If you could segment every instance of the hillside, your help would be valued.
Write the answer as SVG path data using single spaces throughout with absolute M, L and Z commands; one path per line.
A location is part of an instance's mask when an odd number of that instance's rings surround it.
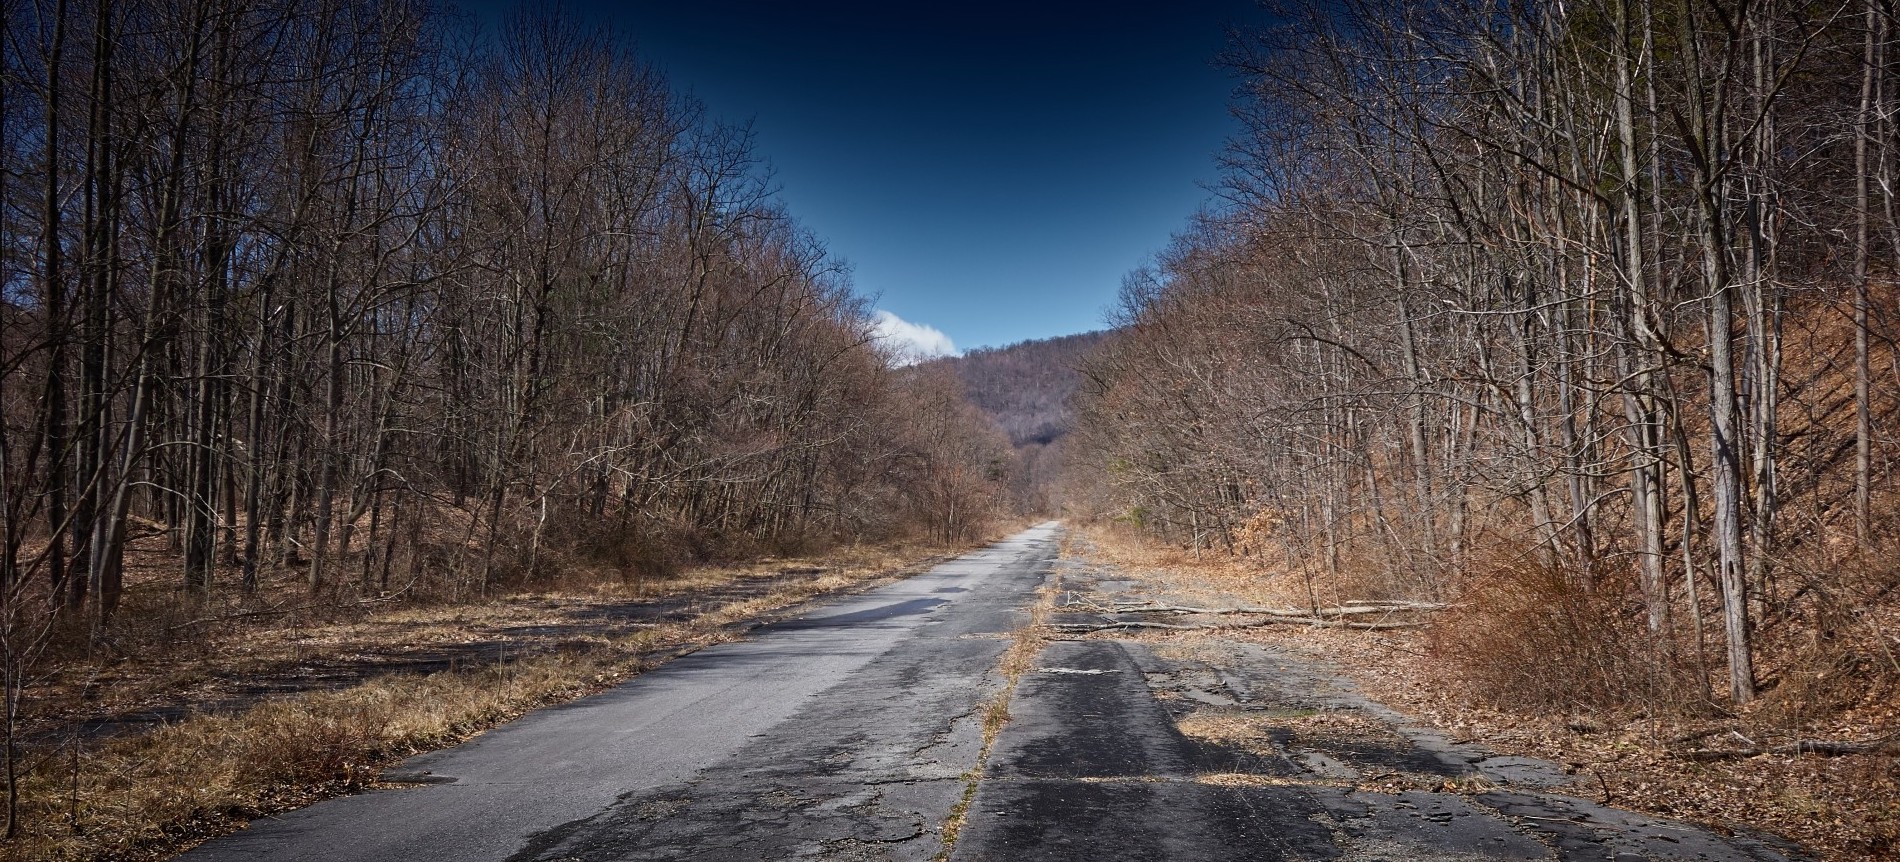
M 1825 849 L 1822 858 L 1900 859 L 1895 759 L 1900 757 L 1900 517 L 1900 331 L 1893 316 L 1900 197 L 1886 181 L 1900 131 L 1889 123 L 1885 31 L 1838 24 L 1816 30 L 1800 12 L 1751 6 L 1722 21 L 1641 3 L 1537 10 L 1506 26 L 1490 8 L 1432 4 L 1424 24 L 1379 5 L 1342 7 L 1236 43 L 1232 60 L 1246 77 L 1234 107 L 1246 130 L 1229 151 L 1222 185 L 1236 205 L 1196 217 L 1124 290 L 1117 333 L 1089 357 L 1064 460 L 1071 503 L 1247 583 L 1253 603 L 1292 606 L 1410 599 L 1446 610 L 1416 641 L 1371 647 L 1364 667 L 1427 683 L 1418 702 L 1462 736 L 1485 721 L 1469 705 L 1495 710 L 1501 730 L 1546 725 L 1536 756 L 1584 766 L 1598 795 L 1671 815 L 1752 824 Z M 1671 18 L 1672 43 L 1629 28 Z M 1752 107 L 1729 115 L 1702 108 L 1729 99 Z
M 1016 447 L 1051 444 L 1066 434 L 1074 423 L 1068 399 L 1078 386 L 1080 359 L 1107 335 L 1103 332 L 1092 332 L 1054 338 L 1027 341 L 996 348 L 979 348 L 959 357 L 935 360 L 951 367 L 964 382 L 969 399 L 998 422 Z
M 1079 367 L 1084 357 L 1108 336 L 1106 332 L 1092 332 L 1047 339 L 1026 341 L 997 348 L 979 348 L 961 356 L 934 360 L 931 364 L 947 367 L 963 381 L 967 398 L 994 421 L 1006 433 L 1016 453 L 1017 467 L 1013 472 L 1013 492 L 1018 508 L 1024 511 L 1053 513 L 1062 508 L 1056 492 L 1061 467 L 1061 441 L 1075 425 L 1071 399 L 1080 384 Z

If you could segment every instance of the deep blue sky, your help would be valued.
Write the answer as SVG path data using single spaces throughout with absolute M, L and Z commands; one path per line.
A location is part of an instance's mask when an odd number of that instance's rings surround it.
M 1231 23 L 1259 25 L 1265 17 L 1249 0 L 1183 0 L 1174 3 L 821 0 L 777 3 L 738 0 L 580 0 L 569 5 L 635 39 L 640 52 L 724 121 L 752 121 L 759 151 L 771 164 L 790 211 L 852 265 L 856 289 L 904 320 L 941 329 L 962 349 L 1098 329 L 1123 275 L 1158 250 L 1208 196 L 1202 184 L 1215 178 L 1214 155 L 1233 128 L 1225 107 L 1233 82 L 1213 64 Z

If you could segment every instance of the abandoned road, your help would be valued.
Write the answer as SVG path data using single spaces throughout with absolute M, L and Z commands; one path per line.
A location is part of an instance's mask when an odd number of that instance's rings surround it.
M 749 639 L 688 655 L 603 694 L 531 714 L 452 749 L 412 758 L 385 776 L 409 785 L 338 799 L 256 823 L 186 854 L 188 862 L 339 860 L 565 862 L 604 860 L 934 860 L 944 856 L 944 826 L 965 799 L 969 808 L 950 860 L 1548 860 L 1768 862 L 1803 858 L 1793 849 L 1754 837 L 1723 838 L 1690 826 L 1617 811 L 1559 793 L 1564 776 L 1552 765 L 1450 743 L 1342 687 L 1340 679 L 1255 645 L 1210 640 L 1190 648 L 1104 638 L 1048 642 L 1014 691 L 1007 723 L 984 761 L 983 707 L 1005 689 L 1000 660 L 1046 584 L 1060 586 L 1061 600 L 1109 603 L 1138 595 L 1141 583 L 1100 564 L 1058 559 L 1059 527 L 1049 522 L 899 583 L 809 608 L 802 616 L 757 629 Z M 1203 726 L 1267 728 L 1255 745 L 1184 730 Z M 1351 717 L 1331 734 L 1301 722 L 1314 715 Z M 1367 778 L 1401 789 L 1368 792 Z
M 605 693 L 531 714 L 453 748 L 410 759 L 384 777 L 416 782 L 414 786 L 364 793 L 263 820 L 184 855 L 189 862 L 368 860 L 411 862 L 552 859 L 756 859 L 828 854 L 854 859 L 855 848 L 919 845 L 906 858 L 928 859 L 937 852 L 940 826 L 963 793 L 983 746 L 978 707 L 1002 685 L 996 669 L 1011 632 L 1022 626 L 1058 548 L 1057 527 L 1047 523 L 907 580 L 809 609 L 801 617 L 756 629 L 748 639 L 686 655 Z
M 1101 635 L 1048 642 L 1011 696 L 1010 715 L 991 751 L 951 862 L 1142 860 L 1408 862 L 1467 862 L 1471 860 L 1561 860 L 1565 862 L 1785 862 L 1807 858 L 1796 848 L 1766 836 L 1719 836 L 1695 826 L 1610 808 L 1565 791 L 1585 793 L 1555 762 L 1495 754 L 1471 742 L 1455 740 L 1360 694 L 1349 680 L 1327 667 L 1231 633 L 1213 630 L 1140 637 Z M 1083 555 L 1060 563 L 1061 599 L 1050 622 L 1101 623 L 1131 619 L 1092 612 L 1103 607 L 1190 603 Z

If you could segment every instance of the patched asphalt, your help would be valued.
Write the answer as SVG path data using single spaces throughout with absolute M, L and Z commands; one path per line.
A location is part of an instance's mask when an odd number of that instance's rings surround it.
M 1607 807 L 1572 792 L 1558 764 L 1501 755 L 1447 736 L 1361 695 L 1342 675 L 1287 652 L 1210 633 L 1186 638 L 1075 638 L 1049 641 L 1012 691 L 1005 723 L 985 759 L 982 712 L 1004 690 L 999 661 L 1051 576 L 1064 588 L 1056 622 L 1104 621 L 1089 608 L 1157 598 L 1128 573 L 1084 560 L 1056 560 L 1059 530 L 1049 523 L 895 585 L 823 605 L 730 644 L 697 652 L 601 695 L 535 713 L 457 747 L 413 759 L 394 771 L 417 784 L 328 802 L 257 823 L 184 856 L 192 862 L 337 860 L 563 862 L 619 860 L 934 860 L 942 857 L 945 824 L 979 775 L 950 862 L 1037 860 L 1349 860 L 1353 862 L 1516 860 L 1787 862 L 1806 859 L 1797 848 L 1764 835 L 1727 834 Z
M 1001 860 L 1351 860 L 1355 862 L 1442 862 L 1480 860 L 1783 862 L 1808 858 L 1788 843 L 1754 834 L 1719 835 L 1697 826 L 1613 809 L 1564 792 L 1570 779 L 1557 764 L 1521 757 L 1502 757 L 1468 742 L 1457 742 L 1361 695 L 1340 675 L 1270 648 L 1208 634 L 1148 641 L 1100 636 L 1049 643 L 1010 700 L 1011 721 L 998 736 L 952 858 L 954 862 Z M 1075 609 L 1056 616 L 1066 622 L 1108 621 L 1083 609 L 1133 600 L 1169 602 L 1111 568 L 1083 565 L 1064 569 L 1063 592 Z

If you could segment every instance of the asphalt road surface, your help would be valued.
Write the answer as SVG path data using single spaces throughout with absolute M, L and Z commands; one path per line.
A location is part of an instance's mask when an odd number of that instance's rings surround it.
M 995 672 L 1010 632 L 1021 626 L 1057 550 L 1057 527 L 1047 523 L 907 580 L 813 609 L 801 617 L 758 629 L 745 641 L 698 651 L 600 695 L 531 714 L 454 748 L 410 759 L 394 773 L 434 782 L 338 799 L 265 820 L 185 854 L 189 862 L 380 860 L 410 862 L 557 859 L 931 858 L 940 850 L 939 830 L 981 751 L 980 705 L 1002 685 Z
M 1097 563 L 1056 559 L 1059 533 L 1051 522 L 900 583 L 812 608 L 801 617 L 756 630 L 748 640 L 696 652 L 600 695 L 531 714 L 455 748 L 411 759 L 389 774 L 415 784 L 334 800 L 254 824 L 185 855 L 190 862 L 338 860 L 564 862 L 604 860 L 935 860 L 943 855 L 943 824 L 982 774 L 950 862 L 1043 860 L 1355 860 L 1359 862 L 1522 860 L 1769 862 L 1802 858 L 1795 849 L 1759 837 L 1729 836 L 1612 809 L 1561 792 L 1566 777 L 1553 765 L 1454 743 L 1359 695 L 1338 676 L 1256 645 L 1208 639 L 1187 645 L 1098 638 L 1049 642 L 1012 694 L 1010 716 L 983 764 L 982 707 L 1004 687 L 998 662 L 1046 583 L 1059 583 L 1065 599 L 1109 603 L 1139 596 L 1140 583 Z M 1210 737 L 1206 727 L 1254 728 L 1258 739 Z
M 1472 860 L 1561 860 L 1579 862 L 1781 862 L 1803 858 L 1798 849 L 1764 836 L 1717 835 L 1694 826 L 1605 807 L 1584 797 L 1557 763 L 1495 754 L 1442 734 L 1365 697 L 1338 673 L 1289 653 L 1214 631 L 1149 637 L 1101 637 L 1049 642 L 1013 694 L 1010 720 L 996 740 L 951 862 L 987 860 L 1250 860 L 1343 860 L 1347 862 L 1468 862 Z M 1107 565 L 1064 561 L 1056 622 L 1106 622 L 1116 618 L 1072 610 L 1131 604 L 1184 604 Z

